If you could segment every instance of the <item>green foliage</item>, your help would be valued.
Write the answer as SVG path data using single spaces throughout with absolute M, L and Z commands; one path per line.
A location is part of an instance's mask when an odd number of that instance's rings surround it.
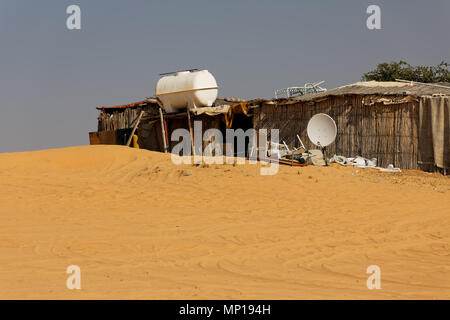
M 362 78 L 365 81 L 375 80 L 376 81 L 395 81 L 395 79 L 400 79 L 427 83 L 446 82 L 450 82 L 450 63 L 442 62 L 436 66 L 418 66 L 414 67 L 404 61 L 398 61 L 400 62 L 383 63 L 379 64 L 376 69 L 364 74 Z

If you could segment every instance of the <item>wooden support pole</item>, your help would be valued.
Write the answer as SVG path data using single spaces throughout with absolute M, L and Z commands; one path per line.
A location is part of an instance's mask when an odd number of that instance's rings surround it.
M 135 125 L 131 133 L 130 137 L 129 137 L 126 145 L 127 147 L 131 145 L 130 144 L 132 140 L 132 138 L 139 124 L 144 113 L 144 111 L 142 110 L 139 115 Z
M 164 151 L 166 154 L 168 151 L 168 150 L 166 138 L 166 133 L 164 119 L 163 113 L 161 108 L 159 108 L 160 117 L 161 125 L 162 135 Z
M 191 110 L 187 109 L 187 120 L 190 134 L 191 138 L 191 141 L 192 155 L 195 155 L 194 140 L 193 130 L 192 127 L 190 113 L 190 111 Z
M 164 121 L 165 136 L 166 142 L 167 152 L 169 152 L 170 148 L 170 143 L 168 135 L 168 121 L 166 117 L 165 116 Z

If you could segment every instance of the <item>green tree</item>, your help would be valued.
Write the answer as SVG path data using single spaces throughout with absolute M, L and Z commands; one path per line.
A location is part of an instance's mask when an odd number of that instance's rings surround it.
M 444 82 L 450 82 L 450 64 L 443 61 L 436 66 L 413 66 L 402 60 L 398 62 L 382 63 L 378 65 L 376 69 L 364 74 L 362 78 L 365 81 L 375 80 L 376 81 L 395 81 L 395 79 L 400 79 L 427 83 Z

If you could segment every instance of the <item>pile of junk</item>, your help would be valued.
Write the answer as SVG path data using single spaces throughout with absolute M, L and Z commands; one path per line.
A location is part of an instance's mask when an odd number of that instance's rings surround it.
M 318 147 L 318 149 L 307 150 L 298 134 L 297 137 L 301 147 L 290 149 L 284 141 L 281 143 L 267 142 L 267 159 L 262 159 L 267 161 L 276 158 L 280 164 L 284 164 L 292 166 L 305 166 L 309 165 L 322 166 L 328 166 L 329 163 L 336 163 L 345 166 L 352 166 L 364 169 L 369 168 L 377 169 L 382 172 L 401 172 L 400 168 L 396 168 L 391 164 L 386 168 L 378 167 L 376 158 L 369 159 L 359 156 L 350 158 L 343 156 L 335 155 L 329 159 L 326 156 L 326 147 L 335 141 L 337 133 L 337 127 L 335 122 L 328 114 L 319 113 L 312 117 L 308 124 L 307 131 L 308 137 L 312 143 Z

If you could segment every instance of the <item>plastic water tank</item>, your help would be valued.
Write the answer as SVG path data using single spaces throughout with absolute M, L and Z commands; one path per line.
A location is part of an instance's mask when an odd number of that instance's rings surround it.
M 217 98 L 218 90 L 217 82 L 211 73 L 207 70 L 201 70 L 199 71 L 182 71 L 171 75 L 163 76 L 158 82 L 156 86 L 155 95 L 161 102 L 165 111 L 168 112 L 175 112 L 186 108 L 211 107 Z

